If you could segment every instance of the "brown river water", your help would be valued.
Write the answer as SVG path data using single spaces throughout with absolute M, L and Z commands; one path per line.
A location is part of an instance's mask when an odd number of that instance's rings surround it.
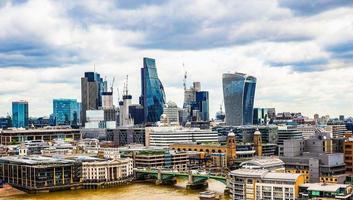
M 81 199 L 88 200 L 117 200 L 121 199 L 126 200 L 166 200 L 170 199 L 175 200 L 199 200 L 199 192 L 202 190 L 190 191 L 185 189 L 186 183 L 187 182 L 178 180 L 177 184 L 174 186 L 157 186 L 152 183 L 134 183 L 129 185 L 113 187 L 114 188 L 103 189 L 89 190 L 85 189 L 66 191 L 53 192 L 49 193 L 32 194 L 28 194 L 21 192 L 14 192 L 0 193 L 0 200 L 77 200 Z M 224 185 L 223 184 L 213 180 L 209 180 L 209 186 L 207 190 L 214 191 L 221 194 L 224 189 Z

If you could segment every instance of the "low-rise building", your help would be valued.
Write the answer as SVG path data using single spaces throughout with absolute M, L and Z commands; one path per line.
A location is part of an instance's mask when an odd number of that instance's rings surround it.
M 243 162 L 240 165 L 241 168 L 256 169 L 264 169 L 275 172 L 284 172 L 285 170 L 283 161 L 276 157 L 263 157 L 261 158 L 255 158 L 251 160 Z
M 38 140 L 47 142 L 56 139 L 77 140 L 81 139 L 82 137 L 81 133 L 79 129 L 63 128 L 44 128 L 42 129 L 15 129 L 1 130 L 0 135 L 0 144 L 7 145 L 11 144 L 15 144 L 23 142 L 28 141 Z
M 47 191 L 52 191 L 68 189 L 79 187 L 80 183 L 80 171 L 81 165 L 76 162 L 71 160 L 61 159 L 39 156 L 9 156 L 5 157 L 0 157 L 0 178 L 12 186 L 28 192 L 33 193 Z
M 283 173 L 273 172 L 263 169 L 250 169 L 242 168 L 230 172 L 228 179 L 228 187 L 230 194 L 230 198 L 234 200 L 242 199 L 246 200 L 261 199 L 284 199 L 288 200 L 291 199 L 293 200 L 298 198 L 299 194 L 299 186 L 304 183 L 304 177 L 300 174 Z
M 189 162 L 188 158 L 188 154 L 185 152 L 181 152 L 165 150 L 142 150 L 144 151 L 134 152 L 134 153 L 133 157 L 136 169 L 137 168 L 161 168 L 174 170 L 181 171 L 187 171 L 187 167 Z
M 336 199 L 347 200 L 352 199 L 353 189 L 351 185 L 343 184 L 332 184 L 312 183 L 308 183 L 300 185 L 299 190 L 299 198 L 303 200 L 312 199 L 338 200 Z

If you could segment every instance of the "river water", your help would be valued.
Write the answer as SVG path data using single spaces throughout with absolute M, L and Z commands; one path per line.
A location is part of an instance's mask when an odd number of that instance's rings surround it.
M 88 200 L 120 200 L 118 199 L 127 200 L 166 200 L 170 199 L 175 200 L 197 200 L 200 198 L 198 196 L 200 191 L 190 191 L 185 189 L 186 181 L 179 180 L 175 186 L 157 186 L 152 183 L 134 183 L 129 185 L 113 187 L 114 188 L 91 190 L 87 190 L 83 189 L 79 190 L 64 191 L 48 193 L 34 194 L 19 193 L 2 197 L 0 196 L 0 200 L 77 200 L 81 199 Z M 224 185 L 223 184 L 213 180 L 209 180 L 209 187 L 207 190 L 218 192 L 220 195 L 224 189 Z

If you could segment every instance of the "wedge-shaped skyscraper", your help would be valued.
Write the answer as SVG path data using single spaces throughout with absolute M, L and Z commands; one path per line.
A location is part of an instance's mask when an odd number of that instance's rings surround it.
M 235 126 L 251 124 L 253 123 L 253 112 L 254 100 L 256 84 L 256 78 L 242 73 L 224 73 L 223 76 L 223 91 L 225 108 L 226 120 L 227 125 Z
M 142 94 L 140 98 L 140 103 L 144 108 L 144 119 L 146 124 L 156 122 L 160 120 L 160 117 L 163 113 L 163 109 L 165 102 L 165 94 L 163 86 L 158 76 L 156 67 L 155 60 L 151 58 L 143 58 L 143 68 L 141 68 L 141 78 Z

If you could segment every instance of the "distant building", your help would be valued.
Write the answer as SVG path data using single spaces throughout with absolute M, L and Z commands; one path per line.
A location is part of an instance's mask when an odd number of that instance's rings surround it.
M 180 171 L 187 171 L 187 166 L 189 161 L 188 158 L 188 154 L 185 152 L 180 152 L 164 150 L 145 150 L 137 152 L 133 156 L 135 164 L 135 167 L 152 168 L 165 168 Z
M 158 76 L 156 67 L 155 60 L 151 58 L 143 58 L 143 68 L 141 68 L 141 82 L 142 94 L 140 98 L 140 103 L 144 108 L 144 119 L 147 125 L 149 123 L 154 123 L 160 120 L 160 117 L 163 113 L 163 107 L 165 103 L 165 94 L 163 86 Z
M 82 126 L 84 126 L 86 121 L 86 111 L 89 110 L 96 110 L 101 107 L 102 107 L 102 96 L 103 92 L 106 92 L 107 88 L 107 83 L 102 79 L 98 73 L 94 72 L 85 72 L 84 77 L 81 78 L 81 98 L 82 102 L 81 109 L 81 116 Z
M 36 140 L 51 141 L 54 139 L 58 139 L 77 140 L 81 139 L 82 135 L 79 129 L 68 129 L 70 128 L 63 129 L 59 129 L 54 128 L 50 129 L 40 129 L 18 130 L 4 130 L 0 131 L 0 144 L 8 145 L 10 144 Z
M 164 109 L 164 113 L 166 116 L 170 125 L 171 124 L 179 125 L 179 109 L 177 105 L 176 104 L 176 103 L 170 101 L 165 105 Z
M 76 99 L 54 99 L 53 102 L 53 115 L 55 119 L 56 125 L 76 125 L 79 123 L 80 117 L 80 112 L 78 103 Z
M 142 125 L 144 122 L 144 110 L 142 105 L 138 104 L 133 104 L 129 106 L 129 114 L 133 120 L 134 121 L 134 125 Z
M 186 119 L 181 122 L 185 123 L 187 121 L 209 121 L 209 95 L 208 91 L 201 91 L 201 83 L 199 82 L 193 82 L 193 86 L 188 89 L 184 88 L 184 101 L 183 108 L 185 109 L 187 117 Z
M 233 200 L 244 199 L 297 199 L 299 195 L 299 186 L 304 183 L 304 177 L 300 174 L 281 173 L 277 172 L 271 172 L 265 169 L 250 169 L 242 168 L 230 172 L 228 178 L 229 184 L 228 186 L 230 194 L 230 198 Z
M 106 132 L 106 140 L 108 141 L 112 141 L 113 145 L 116 147 L 124 146 L 132 144 L 136 144 L 145 145 L 147 144 L 147 137 L 145 134 L 145 128 L 127 127 L 119 127 L 115 129 L 107 129 Z
M 218 142 L 218 133 L 210 130 L 204 130 L 197 128 L 193 128 L 171 127 L 146 127 L 146 138 L 147 142 L 146 146 L 157 147 L 163 147 L 167 148 L 170 145 L 176 143 L 185 143 L 200 142 L 198 143 L 207 142 Z
M 267 125 L 269 122 L 268 112 L 267 108 L 254 108 L 253 119 L 253 124 L 256 125 Z
M 223 91 L 225 108 L 226 120 L 226 124 L 231 126 L 235 126 L 251 124 L 253 123 L 253 109 L 255 93 L 256 81 L 255 77 L 240 73 L 233 73 L 235 74 L 228 73 L 224 73 L 223 76 Z
M 12 102 L 12 123 L 13 127 L 20 128 L 27 128 L 29 124 L 28 125 L 29 116 L 28 102 L 26 101 L 14 101 L 16 102 Z
M 300 185 L 299 199 L 304 200 L 315 199 L 336 200 L 338 199 L 343 200 L 348 200 L 352 199 L 353 191 L 353 189 L 351 185 L 347 184 L 333 184 L 313 183 L 308 183 Z

